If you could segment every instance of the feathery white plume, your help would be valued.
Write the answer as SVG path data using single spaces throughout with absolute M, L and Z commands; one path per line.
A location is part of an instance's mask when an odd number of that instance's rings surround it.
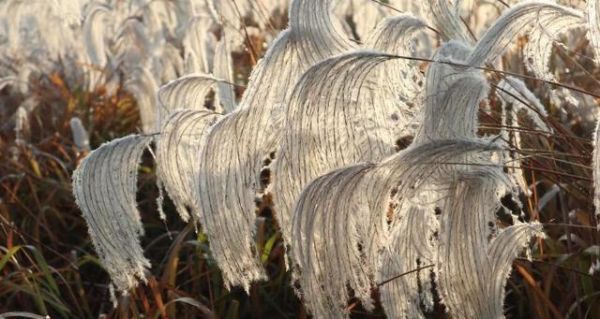
M 475 66 L 481 66 L 486 62 L 492 62 L 502 55 L 515 36 L 524 31 L 528 25 L 534 22 L 542 23 L 542 27 L 549 28 L 552 22 L 557 19 L 561 21 L 570 21 L 582 19 L 583 15 L 580 11 L 559 5 L 549 1 L 524 1 L 506 10 L 486 32 L 477 43 L 470 56 L 466 61 L 468 65 Z M 550 29 L 552 33 L 557 33 L 556 29 Z
M 74 144 L 80 152 L 89 152 L 90 150 L 89 136 L 81 121 L 79 117 L 73 117 L 70 121 L 70 126 L 73 137 Z
M 138 167 L 142 154 L 153 138 L 136 135 L 130 135 L 104 144 L 89 154 L 80 164 L 73 174 L 73 191 L 76 202 L 88 224 L 88 228 L 93 244 L 113 282 L 119 290 L 124 291 L 137 286 L 139 280 L 145 281 L 145 270 L 150 267 L 149 261 L 144 257 L 139 238 L 144 232 L 136 202 L 137 178 Z
M 152 73 L 146 68 L 137 68 L 130 76 L 129 80 L 125 83 L 124 87 L 135 97 L 137 104 L 142 124 L 142 131 L 145 133 L 151 133 L 160 128 L 157 123 L 157 119 L 162 119 L 158 115 L 157 109 L 156 94 L 158 90 L 158 85 Z
M 279 224 L 285 241 L 290 241 L 293 206 L 303 188 L 315 178 L 327 172 L 353 163 L 378 160 L 395 152 L 395 142 L 412 124 L 414 117 L 407 103 L 419 103 L 417 97 L 419 76 L 416 65 L 405 60 L 395 59 L 390 55 L 369 51 L 358 51 L 325 60 L 311 67 L 302 77 L 296 85 L 285 112 L 284 140 L 277 154 L 274 168 L 272 193 Z M 408 14 L 384 20 L 367 40 L 363 46 L 395 54 L 411 56 L 413 53 L 409 44 L 417 32 L 425 28 L 423 22 Z
M 199 110 L 205 108 L 205 100 L 208 93 L 219 80 L 210 75 L 200 74 L 191 74 L 179 78 L 164 85 L 158 90 L 157 97 L 158 102 L 157 113 L 157 129 L 162 128 L 167 118 L 175 111 L 179 109 Z
M 202 206 L 200 220 L 208 236 L 213 254 L 222 271 L 226 286 L 239 285 L 248 290 L 251 282 L 265 278 L 264 271 L 255 253 L 253 234 L 256 214 L 255 198 L 263 192 L 260 176 L 264 161 L 277 150 L 282 112 L 296 81 L 309 66 L 323 59 L 345 51 L 352 46 L 334 27 L 330 11 L 330 0 L 294 0 L 290 9 L 290 25 L 273 43 L 253 72 L 239 107 L 216 123 L 208 133 L 206 146 L 201 150 L 200 169 L 200 187 L 199 200 Z
M 183 221 L 189 221 L 191 211 L 195 220 L 199 214 L 197 199 L 192 195 L 197 194 L 197 179 L 198 173 L 197 156 L 207 133 L 208 129 L 221 115 L 209 110 L 185 110 L 173 114 L 166 122 L 160 135 L 157 140 L 156 160 L 157 166 L 157 178 L 164 186 L 175 205 Z
M 449 312 L 458 318 L 504 318 L 504 289 L 513 261 L 533 236 L 542 236 L 542 228 L 540 223 L 519 223 L 498 231 L 495 225 L 495 214 L 499 206 L 499 198 L 504 194 L 507 181 L 502 178 L 501 170 L 494 169 L 469 172 L 458 176 L 450 188 L 447 209 L 442 215 L 440 234 L 438 260 L 436 264 L 441 301 L 448 307 Z
M 234 79 L 233 74 L 231 53 L 229 46 L 225 37 L 218 42 L 215 48 L 214 67 L 214 72 L 215 77 L 222 79 L 217 85 L 217 102 L 224 111 L 226 113 L 232 112 L 236 106 L 235 95 L 233 88 Z

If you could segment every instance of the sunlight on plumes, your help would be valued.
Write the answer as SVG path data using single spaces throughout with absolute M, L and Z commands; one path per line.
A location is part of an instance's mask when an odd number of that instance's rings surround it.
M 214 125 L 207 136 L 207 141 L 201 152 L 201 157 L 212 159 L 200 162 L 200 192 L 198 197 L 203 215 L 200 220 L 209 238 L 214 256 L 222 271 L 226 286 L 239 285 L 248 290 L 251 282 L 267 278 L 255 252 L 253 234 L 256 204 L 254 199 L 263 192 L 260 182 L 260 173 L 264 162 L 277 148 L 280 141 L 284 114 L 282 108 L 287 102 L 298 78 L 314 63 L 354 47 L 335 26 L 330 10 L 330 0 L 293 1 L 290 10 L 290 25 L 273 42 L 252 73 L 247 88 L 237 109 L 223 118 Z M 237 143 L 229 143 L 232 138 Z
M 73 193 L 86 221 L 94 246 L 118 291 L 124 293 L 146 280 L 150 266 L 139 241 L 144 232 L 136 199 L 138 166 L 145 149 L 154 149 L 161 218 L 164 188 L 183 222 L 201 226 L 226 288 L 241 287 L 249 294 L 253 283 L 268 279 L 257 237 L 256 219 L 261 205 L 269 206 L 280 233 L 296 290 L 309 314 L 317 318 L 349 318 L 348 301 L 355 297 L 368 312 L 376 308 L 373 291 L 378 289 L 381 306 L 389 318 L 426 318 L 439 302 L 455 318 L 504 318 L 505 286 L 514 260 L 530 247 L 532 239 L 544 237 L 543 225 L 534 218 L 526 221 L 512 216 L 511 225 L 497 223 L 505 196 L 512 198 L 519 214 L 523 214 L 519 196 L 532 200 L 519 151 L 526 148 L 521 130 L 531 129 L 519 121 L 519 115 L 530 120 L 533 130 L 546 135 L 554 134 L 546 101 L 561 87 L 537 93 L 513 73 L 490 72 L 492 64 L 499 71 L 506 71 L 500 62 L 525 32 L 529 37 L 518 63 L 548 85 L 557 78 L 551 71 L 552 49 L 559 36 L 586 27 L 595 52 L 600 41 L 596 1 L 590 0 L 586 8 L 564 6 L 552 1 L 512 1 L 508 7 L 489 6 L 463 20 L 468 8 L 463 1 L 430 0 L 417 5 L 408 1 L 389 1 L 410 13 L 400 13 L 370 1 L 294 0 L 289 4 L 289 27 L 280 33 L 265 35 L 261 41 L 272 39 L 262 59 L 258 60 L 238 102 L 234 56 L 244 49 L 249 60 L 256 58 L 249 29 L 240 17 L 256 22 L 251 28 L 272 32 L 270 15 L 256 10 L 251 1 L 229 2 L 212 0 L 183 4 L 173 2 L 88 4 L 79 12 L 71 6 L 62 8 L 71 35 L 69 46 L 50 42 L 43 46 L 49 56 L 72 57 L 63 48 L 80 48 L 71 59 L 93 65 L 84 74 L 89 91 L 111 78 L 123 79 L 124 89 L 135 97 L 141 120 L 141 133 L 107 142 L 89 154 L 73 174 Z M 600 125 L 595 129 L 593 163 L 596 215 L 600 218 L 600 157 L 597 149 Z M 80 119 L 71 119 L 73 139 L 80 152 L 89 151 L 89 141 Z M 9 36 L 10 47 L 19 48 L 25 38 L 44 42 L 43 30 L 32 28 L 27 38 Z M 481 105 L 489 116 L 496 112 L 499 128 L 482 130 Z M 15 77 L 30 77 L 40 69 L 31 69 L 1 76 L 12 91 Z M 16 140 L 23 140 L 23 109 L 18 107 Z M 268 11 L 288 9 L 286 1 L 272 1 Z M 82 74 L 66 74 L 67 81 L 75 82 Z M 27 11 L 14 0 L 9 6 Z M 81 25 L 75 23 L 80 15 L 86 16 Z
M 144 234 L 140 215 L 137 209 L 136 195 L 137 187 L 137 170 L 142 154 L 153 138 L 135 135 L 131 135 L 107 143 L 90 153 L 81 163 L 73 175 L 73 190 L 76 201 L 88 223 L 89 232 L 97 252 L 116 287 L 123 292 L 136 286 L 138 281 L 146 281 L 146 271 L 151 265 L 144 255 L 138 238 Z

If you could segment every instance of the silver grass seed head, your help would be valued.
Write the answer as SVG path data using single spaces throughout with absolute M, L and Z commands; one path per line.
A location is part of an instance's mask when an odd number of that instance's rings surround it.
M 90 151 L 90 146 L 88 133 L 84 127 L 81 120 L 77 117 L 73 117 L 70 121 L 70 126 L 73 137 L 73 141 L 79 152 L 86 153 Z

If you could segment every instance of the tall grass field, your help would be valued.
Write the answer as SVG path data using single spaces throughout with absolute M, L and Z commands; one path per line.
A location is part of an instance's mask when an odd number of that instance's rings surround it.
M 0 0 L 0 318 L 98 319 L 103 318 L 244 318 L 571 319 L 600 319 L 600 0 Z

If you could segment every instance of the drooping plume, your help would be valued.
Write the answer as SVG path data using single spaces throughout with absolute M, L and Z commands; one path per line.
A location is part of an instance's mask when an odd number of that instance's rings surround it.
M 199 74 L 191 74 L 179 78 L 166 84 L 159 89 L 157 95 L 158 104 L 157 109 L 157 120 L 156 129 L 161 129 L 169 116 L 175 111 L 181 109 L 198 110 L 205 109 L 206 98 L 211 89 L 220 81 L 211 75 Z
M 325 60 L 311 67 L 302 77 L 296 85 L 285 112 L 284 127 L 284 138 L 277 154 L 273 177 L 274 181 L 272 191 L 279 224 L 285 241 L 289 241 L 290 237 L 293 206 L 302 190 L 313 179 L 327 172 L 353 163 L 378 160 L 395 152 L 395 143 L 402 135 L 410 131 L 415 119 L 413 112 L 419 108 L 418 96 L 420 75 L 415 64 L 386 54 L 372 51 L 358 51 Z M 364 47 L 380 50 L 393 54 L 409 56 L 413 54 L 410 44 L 416 33 L 424 29 L 424 23 L 409 14 L 384 20 L 367 40 Z M 412 110 L 408 103 L 417 104 Z
M 470 173 L 474 167 L 491 166 L 500 177 L 490 176 L 488 182 L 493 184 L 505 178 L 500 167 L 491 160 L 491 152 L 501 152 L 503 148 L 493 143 L 493 139 L 477 137 L 479 104 L 488 94 L 489 86 L 481 71 L 463 66 L 471 51 L 466 45 L 452 41 L 442 46 L 427 72 L 423 122 L 412 145 L 405 150 L 377 164 L 361 164 L 338 170 L 316 179 L 301 194 L 294 213 L 292 249 L 293 259 L 298 265 L 298 274 L 303 297 L 309 310 L 318 318 L 338 318 L 347 316 L 345 304 L 349 297 L 349 287 L 365 307 L 369 308 L 371 288 L 378 282 L 386 282 L 380 286 L 382 305 L 390 317 L 408 317 L 425 318 L 421 304 L 428 310 L 433 306 L 430 265 L 443 265 L 449 258 L 447 254 L 440 256 L 439 239 L 436 235 L 456 238 L 445 228 L 440 228 L 440 223 L 449 213 L 451 205 L 445 199 L 452 195 L 449 191 L 459 176 Z M 517 243 L 505 242 L 508 258 L 492 256 L 496 268 L 486 280 L 494 280 L 500 287 L 494 291 L 497 297 L 489 307 L 502 310 L 503 290 L 507 269 L 525 241 L 522 235 Z M 471 263 L 479 250 L 466 248 L 460 260 Z M 475 310 L 478 306 L 466 297 L 457 297 Z M 486 205 L 499 205 L 499 196 L 488 199 Z M 477 278 L 468 278 L 476 285 L 486 286 L 486 282 Z M 410 273 L 387 283 L 389 278 L 401 273 Z M 460 310 L 451 309 L 452 315 L 462 318 Z M 408 231 L 414 225 L 421 225 L 418 232 Z M 480 196 L 476 194 L 469 194 L 469 201 Z M 440 211 L 443 215 L 441 221 L 434 211 Z M 508 185 L 503 190 L 512 190 L 514 186 Z M 455 280 L 462 280 L 458 274 L 454 273 Z M 400 301 L 395 297 L 406 296 Z
M 253 230 L 256 213 L 255 199 L 263 193 L 260 175 L 264 162 L 277 148 L 280 135 L 282 113 L 296 81 L 309 66 L 323 59 L 345 51 L 352 46 L 345 36 L 339 33 L 332 22 L 329 0 L 294 0 L 290 9 L 290 25 L 272 44 L 253 72 L 239 107 L 216 123 L 208 133 L 206 146 L 201 150 L 200 167 L 200 192 L 197 196 L 202 206 L 200 220 L 210 241 L 212 252 L 222 271 L 226 286 L 242 285 L 247 291 L 251 282 L 265 278 L 264 271 L 254 252 Z
M 346 304 L 349 298 L 348 286 L 365 307 L 371 308 L 371 294 L 377 269 L 382 266 L 377 278 L 380 282 L 390 278 L 389 274 L 399 274 L 416 269 L 417 259 L 425 263 L 434 259 L 433 247 L 425 235 L 434 231 L 421 228 L 418 234 L 411 232 L 389 233 L 388 226 L 392 190 L 396 188 L 402 202 L 420 198 L 423 203 L 436 197 L 418 196 L 432 178 L 443 184 L 444 169 L 467 154 L 497 150 L 497 146 L 488 141 L 446 140 L 433 142 L 409 148 L 378 164 L 360 164 L 329 173 L 316 179 L 302 192 L 295 209 L 291 248 L 294 261 L 298 264 L 299 276 L 303 299 L 308 309 L 316 318 L 343 318 L 348 316 Z M 399 300 L 392 298 L 420 285 L 428 288 L 428 270 L 399 278 L 379 288 L 387 315 L 408 314 L 411 318 L 421 314 L 414 302 L 422 298 L 433 300 L 429 292 L 419 296 L 419 290 L 411 290 L 412 294 Z M 401 239 L 397 236 L 405 236 L 411 245 L 403 248 L 412 251 L 410 256 L 402 256 L 392 249 Z M 378 263 L 379 253 L 384 248 L 389 250 Z M 426 218 L 419 223 L 428 223 L 426 214 L 411 218 Z M 393 216 L 400 221 L 408 216 Z M 391 227 L 398 232 L 403 227 Z M 436 223 L 425 225 L 431 229 Z M 410 201 L 403 204 L 410 207 Z M 427 213 L 434 215 L 432 209 Z
M 513 41 L 516 35 L 521 34 L 529 24 L 536 22 L 541 24 L 536 27 L 550 28 L 548 32 L 553 35 L 560 31 L 552 27 L 552 23 L 556 20 L 566 23 L 578 21 L 583 17 L 582 13 L 574 9 L 559 5 L 549 1 L 525 1 L 506 10 L 484 34 L 474 48 L 472 53 L 466 61 L 468 65 L 475 66 L 481 66 L 486 62 L 493 62 L 504 53 L 509 44 Z M 543 56 L 541 64 L 546 65 L 546 61 Z
M 440 234 L 438 259 L 436 267 L 441 298 L 452 314 L 458 318 L 504 318 L 504 302 L 506 281 L 512 268 L 512 262 L 529 242 L 532 237 L 542 235 L 542 226 L 538 223 L 519 223 L 501 230 L 497 229 L 495 212 L 500 208 L 500 197 L 505 195 L 507 182 L 500 169 L 489 169 L 487 170 L 477 170 L 459 175 L 450 188 L 447 209 L 442 215 Z M 470 274 L 477 274 L 474 280 L 470 280 Z
M 125 291 L 136 286 L 140 280 L 145 281 L 145 270 L 150 267 L 149 261 L 145 258 L 139 240 L 144 232 L 136 202 L 137 178 L 138 165 L 142 154 L 153 138 L 137 135 L 130 135 L 104 144 L 89 154 L 80 164 L 73 174 L 73 191 L 77 205 L 79 206 L 88 225 L 88 229 L 94 246 L 113 282 L 119 290 Z
M 183 221 L 190 221 L 190 210 L 193 214 L 193 219 L 197 220 L 199 205 L 194 195 L 198 193 L 197 186 L 198 167 L 197 162 L 199 151 L 205 140 L 205 136 L 209 129 L 222 115 L 206 109 L 202 110 L 190 109 L 176 112 L 166 120 L 161 133 L 157 139 L 156 146 L 157 179 L 164 187 L 175 205 Z

